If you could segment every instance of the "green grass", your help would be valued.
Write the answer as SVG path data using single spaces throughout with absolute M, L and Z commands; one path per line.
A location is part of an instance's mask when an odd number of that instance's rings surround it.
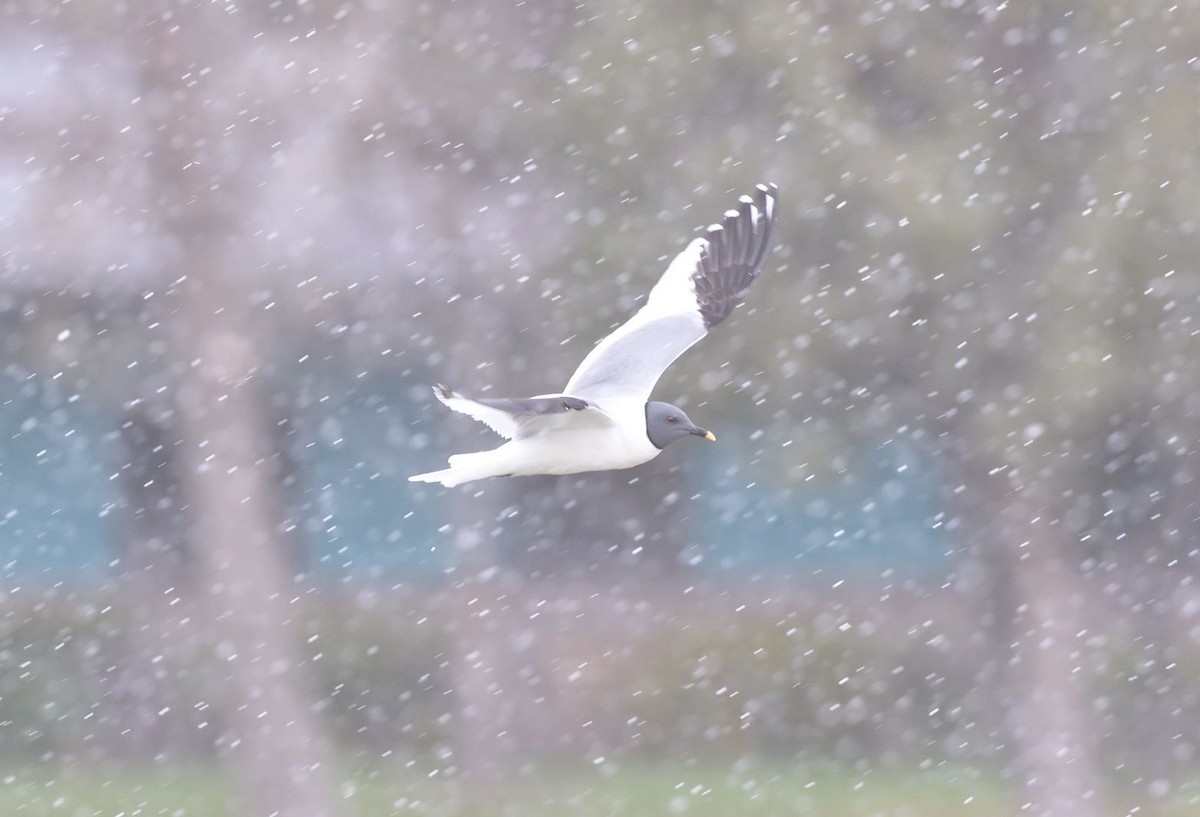
M 129 770 L 107 773 L 92 770 L 66 769 L 53 776 L 41 771 L 27 774 L 5 772 L 0 778 L 0 814 L 8 816 L 99 817 L 140 817 L 154 815 L 177 817 L 241 817 L 231 805 L 233 789 L 223 774 L 208 766 L 169 772 L 155 769 Z
M 882 817 L 886 815 L 921 817 L 945 817 L 962 814 L 997 816 L 1007 814 L 1002 793 L 993 780 L 973 781 L 901 776 L 852 776 L 827 770 L 808 773 L 761 769 L 733 772 L 726 769 L 652 766 L 594 774 L 564 774 L 511 782 L 482 795 L 483 803 L 471 805 L 464 794 L 454 810 L 431 812 L 459 817 L 548 817 L 567 814 L 583 817 L 646 817 L 678 814 L 694 817 L 776 817 L 783 815 L 836 815 L 840 817 Z M 399 814 L 391 802 L 370 800 L 366 814 Z M 432 803 L 437 794 L 427 791 L 425 802 Z M 979 805 L 973 810 L 963 804 L 968 799 Z
M 410 771 L 382 769 L 349 777 L 339 786 L 346 817 L 548 817 L 568 814 L 580 817 L 659 817 L 680 814 L 695 817 L 777 817 L 781 815 L 855 817 L 1008 817 L 1018 811 L 999 778 L 970 770 L 941 770 L 925 773 L 863 773 L 761 764 L 738 769 L 633 763 L 627 767 L 603 765 L 594 770 L 552 773 L 545 770 L 472 792 L 462 781 L 419 776 Z M 126 770 L 110 773 L 72 769 L 59 773 L 5 773 L 0 780 L 0 814 L 26 817 L 241 817 L 229 779 L 216 769 L 204 767 L 172 770 Z M 1178 817 L 1197 813 L 1200 800 L 1193 791 L 1149 803 L 1126 797 L 1113 804 L 1108 813 L 1116 817 L 1132 813 L 1142 817 Z

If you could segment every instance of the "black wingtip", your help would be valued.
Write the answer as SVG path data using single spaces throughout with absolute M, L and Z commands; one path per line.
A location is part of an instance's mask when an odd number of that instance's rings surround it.
M 698 306 L 706 327 L 710 329 L 725 319 L 746 293 L 759 272 L 771 249 L 778 217 L 777 186 L 771 183 L 759 183 L 755 187 L 752 195 L 739 196 L 737 209 L 727 210 L 721 223 L 710 226 L 706 232 L 706 245 L 702 247 L 697 271 L 693 276 Z

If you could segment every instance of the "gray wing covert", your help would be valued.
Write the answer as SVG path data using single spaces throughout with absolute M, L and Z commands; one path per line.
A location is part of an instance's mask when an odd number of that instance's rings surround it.
M 527 398 L 468 398 L 439 384 L 434 390 L 438 399 L 448 407 L 487 425 L 495 432 L 508 439 L 515 439 L 530 436 L 574 424 L 583 425 L 609 422 L 609 417 L 586 400 L 574 396 L 550 395 Z

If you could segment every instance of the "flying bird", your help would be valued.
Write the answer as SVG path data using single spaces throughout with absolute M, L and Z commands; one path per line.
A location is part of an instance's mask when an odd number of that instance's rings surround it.
M 649 401 L 653 387 L 672 362 L 731 314 L 757 276 L 771 248 L 778 217 L 777 190 L 775 184 L 759 184 L 752 195 L 740 197 L 737 209 L 727 210 L 721 222 L 710 226 L 672 261 L 639 311 L 591 350 L 561 393 L 523 398 L 471 399 L 440 385 L 433 389 L 437 398 L 449 408 L 483 423 L 510 441 L 492 450 L 450 456 L 448 469 L 411 476 L 410 481 L 440 483 L 447 487 L 489 477 L 573 473 L 630 468 L 653 459 L 670 443 L 693 436 L 715 442 L 715 434 L 696 425 L 681 409 L 667 402 Z

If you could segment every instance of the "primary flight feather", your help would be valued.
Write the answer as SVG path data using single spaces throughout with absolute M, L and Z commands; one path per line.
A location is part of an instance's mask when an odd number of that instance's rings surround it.
M 695 425 L 682 410 L 668 403 L 648 400 L 654 386 L 671 363 L 732 313 L 758 275 L 770 251 L 778 218 L 778 191 L 774 184 L 760 184 L 718 223 L 712 225 L 675 257 L 651 292 L 645 306 L 603 340 L 585 358 L 561 393 L 514 399 L 471 399 L 438 385 L 434 393 L 445 406 L 474 418 L 510 441 L 493 450 L 450 456 L 448 469 L 412 476 L 410 480 L 453 486 L 486 477 L 570 473 L 629 468 L 653 459 L 670 443 L 693 435 L 715 441 L 715 435 Z

